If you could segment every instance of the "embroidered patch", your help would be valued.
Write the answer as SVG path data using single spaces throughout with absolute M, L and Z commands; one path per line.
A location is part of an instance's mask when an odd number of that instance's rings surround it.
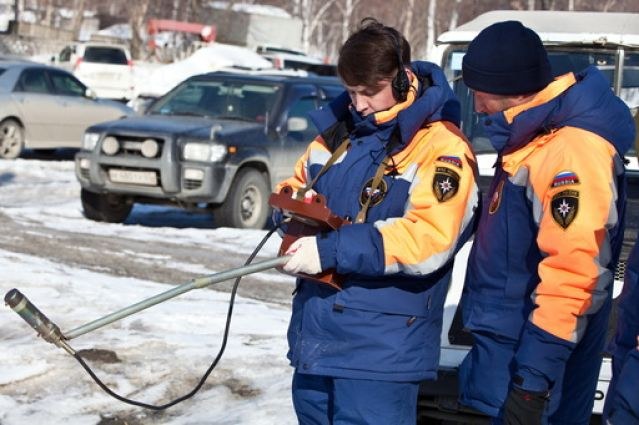
M 446 201 L 453 197 L 458 192 L 460 176 L 454 171 L 445 167 L 436 167 L 435 175 L 434 176 L 432 186 L 434 194 L 440 202 Z
M 445 162 L 454 165 L 459 168 L 463 168 L 461 159 L 459 157 L 455 156 L 438 156 L 437 161 Z
M 377 189 L 372 190 L 373 177 L 369 180 L 368 180 L 362 189 L 360 195 L 360 204 L 362 207 L 370 196 L 371 200 L 369 206 L 369 207 L 374 206 L 382 202 L 385 196 L 388 191 L 388 186 L 385 180 L 382 178 Z
M 565 190 L 554 195 L 551 202 L 552 214 L 553 219 L 563 228 L 566 229 L 574 220 L 577 214 L 579 206 L 579 192 L 575 190 Z
M 501 203 L 503 189 L 505 182 L 503 179 L 498 185 L 492 196 L 488 211 L 491 215 L 496 213 Z
M 579 179 L 577 175 L 571 171 L 562 171 L 556 175 L 553 179 L 551 186 L 553 188 L 566 185 L 577 184 L 579 183 Z

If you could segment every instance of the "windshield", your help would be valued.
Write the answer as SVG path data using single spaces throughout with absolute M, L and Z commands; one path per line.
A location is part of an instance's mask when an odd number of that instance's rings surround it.
M 235 119 L 253 122 L 265 122 L 268 112 L 275 103 L 281 90 L 280 85 L 246 83 L 227 81 L 212 81 L 192 80 L 184 83 L 155 103 L 149 110 L 148 114 L 206 116 L 207 117 Z
M 84 53 L 83 61 L 88 62 L 121 65 L 128 65 L 128 60 L 124 51 L 120 48 L 102 47 L 87 47 Z
M 465 50 L 460 48 L 449 51 L 445 59 L 444 68 L 447 78 L 461 103 L 462 107 L 462 129 L 471 141 L 476 153 L 490 153 L 495 151 L 483 132 L 483 128 L 480 124 L 480 116 L 474 112 L 473 96 L 461 78 L 461 68 L 462 60 Z M 615 72 L 615 67 L 617 55 L 615 51 L 596 49 L 587 50 L 583 49 L 578 51 L 548 47 L 549 58 L 554 76 L 558 76 L 570 72 L 580 71 L 590 65 L 596 65 L 608 79 L 612 89 Z M 621 77 L 619 95 L 633 111 L 636 115 L 639 105 L 639 52 L 626 50 L 624 56 L 624 65 Z M 626 155 L 636 155 L 634 149 Z

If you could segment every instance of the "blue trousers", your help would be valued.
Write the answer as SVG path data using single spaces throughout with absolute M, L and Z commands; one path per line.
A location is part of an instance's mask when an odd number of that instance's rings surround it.
M 302 374 L 294 372 L 292 388 L 293 402 L 299 424 L 304 425 L 415 425 L 416 421 L 417 398 L 419 386 L 419 382 L 394 382 L 339 378 L 324 376 Z

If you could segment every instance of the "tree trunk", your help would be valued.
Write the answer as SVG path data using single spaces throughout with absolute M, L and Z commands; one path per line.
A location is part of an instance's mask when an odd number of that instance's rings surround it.
M 74 16 L 73 20 L 72 29 L 75 39 L 79 39 L 81 27 L 82 25 L 85 6 L 85 0 L 74 0 Z
M 141 33 L 146 32 L 146 17 L 150 1 L 151 0 L 135 0 L 130 9 L 130 22 L 132 38 L 131 39 L 131 54 L 134 59 L 141 59 L 144 48 Z
M 448 30 L 452 30 L 456 28 L 458 24 L 459 14 L 459 4 L 460 6 L 462 0 L 455 0 L 452 11 L 451 12 L 451 18 L 450 18 Z
M 428 9 L 427 22 L 427 33 L 425 50 L 425 54 L 426 58 L 430 58 L 434 45 L 436 37 L 435 32 L 436 15 L 437 5 L 437 0 L 430 0 Z

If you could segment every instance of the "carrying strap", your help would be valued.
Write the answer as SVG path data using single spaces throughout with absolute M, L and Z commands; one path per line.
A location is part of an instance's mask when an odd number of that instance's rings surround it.
M 321 175 L 325 173 L 347 150 L 351 144 L 349 138 L 346 138 L 338 147 L 312 180 L 303 187 L 297 191 L 295 199 L 299 201 L 303 200 L 305 195 L 315 184 Z M 371 202 L 373 193 L 377 190 L 382 180 L 390 155 L 381 162 L 377 169 L 371 184 L 370 193 L 356 217 L 355 223 L 361 223 L 365 222 L 368 209 Z
M 387 161 L 391 156 L 387 156 L 380 164 L 377 169 L 371 184 L 370 193 L 367 197 L 356 217 L 355 223 L 364 223 L 366 219 L 367 211 L 370 205 L 374 193 L 378 188 L 381 182 L 387 165 Z
M 349 148 L 350 144 L 350 139 L 347 137 L 337 148 L 329 159 L 323 166 L 314 178 L 308 183 L 304 187 L 297 191 L 295 198 L 297 200 L 303 200 L 305 195 L 314 185 L 322 174 L 328 170 L 343 153 Z

